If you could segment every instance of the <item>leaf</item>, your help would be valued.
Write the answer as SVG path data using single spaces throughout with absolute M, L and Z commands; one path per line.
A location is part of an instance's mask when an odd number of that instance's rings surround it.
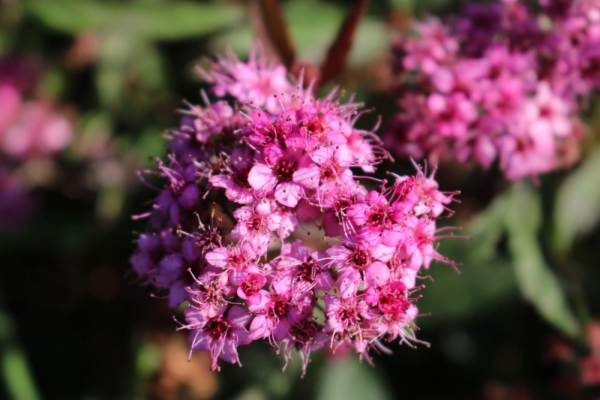
M 558 329 L 567 335 L 574 338 L 580 338 L 582 334 L 581 326 L 572 313 L 558 279 L 546 263 L 537 237 L 541 222 L 541 207 L 539 195 L 530 187 L 524 184 L 520 187 L 513 189 L 510 195 L 510 207 L 507 214 L 507 224 L 509 236 L 508 244 L 514 259 L 515 274 L 521 291 L 524 297 L 534 305 L 540 315 Z
M 465 319 L 484 312 L 495 305 L 504 302 L 518 293 L 517 285 L 510 261 L 507 256 L 501 256 L 498 252 L 498 245 L 506 229 L 505 218 L 509 204 L 507 195 L 500 195 L 485 210 L 471 220 L 461 233 L 472 238 L 471 240 L 457 239 L 441 240 L 439 249 L 440 253 L 461 264 L 459 274 L 452 268 L 444 264 L 434 264 L 432 274 L 435 280 L 432 284 L 424 281 L 426 286 L 418 303 L 419 309 L 422 313 L 430 313 L 431 317 L 419 318 L 418 325 L 425 327 L 460 319 Z
M 554 244 L 557 251 L 563 252 L 569 249 L 576 238 L 590 232 L 598 223 L 600 219 L 600 146 L 584 162 L 581 166 L 566 179 L 559 190 L 554 211 Z
M 36 400 L 41 398 L 34 379 L 25 353 L 17 338 L 17 330 L 14 321 L 2 303 L 0 303 L 0 377 L 2 378 L 5 389 L 10 398 L 16 400 Z
M 517 286 L 510 261 L 503 259 L 479 263 L 467 261 L 462 265 L 460 274 L 450 267 L 445 265 L 434 265 L 432 274 L 436 281 L 430 283 L 425 281 L 426 288 L 419 293 L 422 297 L 417 303 L 420 313 L 430 313 L 432 316 L 420 317 L 417 322 L 420 327 L 426 328 L 450 322 L 455 323 L 459 320 L 464 320 L 484 313 L 494 306 L 504 303 L 518 293 Z M 442 254 L 447 255 L 447 251 L 441 248 Z
M 122 37 L 116 34 L 103 37 L 101 44 L 99 56 L 98 69 L 95 76 L 96 82 L 96 86 L 102 104 L 106 107 L 116 110 L 123 99 L 123 95 L 125 80 L 128 70 L 128 61 L 135 48 L 135 41 L 127 37 Z
M 467 254 L 468 259 L 473 262 L 482 263 L 492 260 L 497 256 L 497 248 L 502 236 L 506 231 L 506 216 L 509 210 L 510 203 L 507 194 L 502 194 L 496 196 L 492 203 L 481 213 L 473 218 L 466 229 L 465 235 L 472 238 L 472 243 L 466 243 L 469 247 Z
M 317 396 L 317 400 L 340 400 L 357 399 L 384 400 L 393 398 L 386 384 L 381 378 L 382 374 L 377 374 L 375 370 L 364 363 L 359 363 L 354 357 L 350 357 L 346 360 L 337 362 L 330 364 L 326 364 L 321 374 L 321 382 Z
M 27 10 L 46 25 L 56 30 L 71 34 L 75 34 L 83 31 L 96 30 L 110 23 L 109 7 L 104 7 L 97 3 L 88 1 L 62 0 L 49 1 L 39 0 L 32 0 L 27 2 Z
M 231 4 L 223 5 L 203 3 L 179 2 L 161 3 L 151 7 L 146 4 L 134 7 L 128 12 L 123 14 L 121 26 L 125 30 L 133 30 L 138 36 L 153 40 L 174 40 L 189 37 L 206 35 L 235 24 L 243 18 L 242 9 Z
M 108 108 L 121 111 L 125 110 L 123 105 L 130 106 L 139 106 L 145 102 L 151 101 L 152 97 L 160 93 L 166 85 L 165 76 L 163 69 L 162 59 L 155 45 L 147 41 L 117 33 L 102 36 L 96 80 L 96 85 L 103 105 Z M 127 101 L 126 95 L 130 97 L 136 96 L 135 101 Z
M 319 84 L 323 84 L 327 82 L 343 69 L 346 65 L 349 53 L 359 24 L 367 8 L 368 0 L 358 0 L 353 8 L 349 10 L 343 23 L 339 30 L 334 42 L 332 44 L 329 49 L 324 62 L 321 68 L 321 75 Z
M 449 8 L 456 4 L 455 2 L 448 0 L 390 0 L 390 5 L 395 8 L 400 8 L 410 10 L 414 14 L 428 13 L 429 14 L 438 14 L 441 10 Z
M 83 31 L 94 31 L 100 33 L 109 33 L 113 34 L 117 31 L 133 36 L 153 40 L 171 40 L 205 35 L 226 27 L 240 20 L 243 14 L 239 7 L 205 3 L 177 2 L 159 4 L 137 3 L 122 4 L 114 3 L 107 4 L 95 1 L 61 0 L 48 1 L 42 0 L 32 0 L 27 3 L 28 11 L 47 25 L 56 30 L 71 34 L 77 34 Z

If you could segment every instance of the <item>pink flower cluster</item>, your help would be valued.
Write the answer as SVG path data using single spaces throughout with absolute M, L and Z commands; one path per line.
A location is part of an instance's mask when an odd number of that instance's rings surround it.
M 16 227 L 24 221 L 31 208 L 31 201 L 26 184 L 17 171 L 29 161 L 42 157 L 53 156 L 69 144 L 73 135 L 72 125 L 65 116 L 55 110 L 49 102 L 37 99 L 27 100 L 40 75 L 39 66 L 27 57 L 7 56 L 0 59 L 0 227 Z
M 400 77 L 400 113 L 385 136 L 386 144 L 401 154 L 420 158 L 428 156 L 434 160 L 450 158 L 463 162 L 474 160 L 487 169 L 498 159 L 500 168 L 508 179 L 515 180 L 535 176 L 574 162 L 578 157 L 578 142 L 585 130 L 578 114 L 594 89 L 600 88 L 600 2 L 596 0 L 542 0 L 537 12 L 520 0 L 503 0 L 493 5 L 469 4 L 462 16 L 444 22 L 432 17 L 413 26 L 417 36 L 399 38 L 393 46 L 395 65 Z
M 211 352 L 214 369 L 218 369 L 218 359 L 239 363 L 237 347 L 263 338 L 285 354 L 286 364 L 294 349 L 299 351 L 305 370 L 311 353 L 324 347 L 352 346 L 361 357 L 370 360 L 368 350 L 386 350 L 381 341 L 414 342 L 417 278 L 422 267 L 427 269 L 433 259 L 451 263 L 436 251 L 437 222 L 454 195 L 439 191 L 435 180 L 419 169 L 415 176 L 396 176 L 393 184 L 372 178 L 378 189 L 368 190 L 355 174 L 375 171 L 375 165 L 388 156 L 373 133 L 356 127 L 358 104 L 340 104 L 334 92 L 321 100 L 290 82 L 282 66 L 270 67 L 261 54 L 253 53 L 246 64 L 231 55 L 214 63 L 209 71 L 201 71 L 218 101 L 211 103 L 205 95 L 205 106 L 189 105 L 180 127 L 171 135 L 169 162 L 158 161 L 158 173 L 166 183 L 156 198 L 152 211 L 142 216 L 150 218 L 150 232 L 139 235 L 138 247 L 131 259 L 132 267 L 147 284 L 168 295 L 171 308 L 186 302 L 183 329 L 190 330 L 191 351 Z M 319 249 L 310 249 L 301 239 L 309 232 L 321 233 Z M 239 102 L 234 106 L 222 99 L 229 95 Z
M 29 59 L 11 57 L 0 60 L 0 112 L 0 150 L 8 157 L 21 160 L 34 157 L 53 155 L 67 146 L 73 137 L 73 128 L 66 117 L 54 110 L 51 104 L 42 100 L 24 100 L 25 94 L 33 85 L 39 74 Z

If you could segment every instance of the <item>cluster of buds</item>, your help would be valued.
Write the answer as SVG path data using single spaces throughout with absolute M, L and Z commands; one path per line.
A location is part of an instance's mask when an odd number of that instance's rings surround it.
M 262 54 L 253 52 L 248 62 L 240 62 L 232 53 L 211 63 L 210 69 L 200 71 L 216 100 L 212 102 L 204 94 L 204 106 L 188 105 L 180 127 L 170 134 L 168 162 L 158 161 L 157 173 L 164 183 L 151 211 L 138 217 L 150 218 L 149 232 L 138 235 L 137 249 L 131 259 L 132 266 L 144 282 L 168 296 L 171 308 L 185 303 L 185 319 L 179 329 L 190 330 L 191 351 L 208 351 L 212 356 L 214 369 L 218 369 L 218 359 L 239 364 L 237 346 L 264 339 L 285 355 L 286 365 L 294 349 L 300 353 L 305 371 L 311 352 L 324 348 L 353 347 L 361 358 L 370 361 L 369 350 L 386 351 L 383 341 L 415 342 L 417 277 L 421 268 L 428 268 L 432 260 L 452 263 L 437 252 L 436 240 L 442 237 L 435 221 L 446 211 L 454 193 L 442 193 L 433 177 L 419 168 L 414 176 L 393 176 L 393 182 L 355 174 L 374 173 L 376 165 L 388 155 L 373 132 L 355 127 L 360 114 L 357 103 L 341 104 L 335 91 L 320 99 L 291 82 L 284 66 L 270 66 Z M 318 246 L 309 247 L 304 240 L 311 231 Z M 375 182 L 371 190 L 360 184 L 359 179 Z
M 487 169 L 498 159 L 500 168 L 508 179 L 515 180 L 539 175 L 576 161 L 579 155 L 578 142 L 583 135 L 584 127 L 579 115 L 591 92 L 600 86 L 600 2 L 596 0 L 540 0 L 539 11 L 518 0 L 501 0 L 497 4 L 486 5 L 475 3 L 468 5 L 461 16 L 445 22 L 433 17 L 414 25 L 416 36 L 398 38 L 393 47 L 395 66 L 400 78 L 400 113 L 386 135 L 386 144 L 401 154 L 419 158 L 427 156 L 434 160 L 449 158 L 465 162 L 473 160 Z

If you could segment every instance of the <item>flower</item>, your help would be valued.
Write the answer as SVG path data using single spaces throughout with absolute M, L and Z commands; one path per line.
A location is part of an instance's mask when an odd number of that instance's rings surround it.
M 385 134 L 385 142 L 399 154 L 419 158 L 428 157 L 434 162 L 443 159 L 454 159 L 463 162 L 474 161 L 488 169 L 496 160 L 504 175 L 512 181 L 537 176 L 573 162 L 577 157 L 565 157 L 564 147 L 572 148 L 581 136 L 580 112 L 587 104 L 591 93 L 599 87 L 600 45 L 600 19 L 594 2 L 575 0 L 571 1 L 542 1 L 542 11 L 535 12 L 523 1 L 499 1 L 492 5 L 468 4 L 463 14 L 445 22 L 432 18 L 414 24 L 415 36 L 406 36 L 396 40 L 393 47 L 394 63 L 398 76 L 400 112 Z
M 237 346 L 264 339 L 284 355 L 287 364 L 293 348 L 299 349 L 305 370 L 312 352 L 325 347 L 353 346 L 362 358 L 369 360 L 368 350 L 381 347 L 384 340 L 414 341 L 415 298 L 410 298 L 421 267 L 427 268 L 433 259 L 452 264 L 436 251 L 436 221 L 447 209 L 454 194 L 440 192 L 432 174 L 428 175 L 418 167 L 415 176 L 395 176 L 395 183 L 375 179 L 377 188 L 368 191 L 353 171 L 372 172 L 387 153 L 373 132 L 354 127 L 361 113 L 356 103 L 343 104 L 334 92 L 323 98 L 316 98 L 287 80 L 282 66 L 268 67 L 263 55 L 254 51 L 246 64 L 230 54 L 202 73 L 216 96 L 233 96 L 239 104 L 235 107 L 205 99 L 205 106 L 188 105 L 182 125 L 172 133 L 168 163 L 158 159 L 157 173 L 164 180 L 151 211 L 137 217 L 150 217 L 150 232 L 141 234 L 130 263 L 143 281 L 159 291 L 168 291 L 170 307 L 185 303 L 186 323 L 181 327 L 190 331 L 192 351 L 210 351 L 214 369 L 218 369 L 218 359 L 239 364 Z M 322 251 L 311 249 L 296 235 L 299 230 L 322 230 L 337 241 Z M 269 101 L 266 92 L 278 89 L 276 106 Z M 325 321 L 317 316 L 325 303 Z

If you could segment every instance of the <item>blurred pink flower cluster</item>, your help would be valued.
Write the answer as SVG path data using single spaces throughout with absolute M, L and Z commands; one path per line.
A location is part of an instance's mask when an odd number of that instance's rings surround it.
M 311 353 L 324 347 L 352 346 L 361 357 L 370 360 L 368 350 L 387 351 L 382 341 L 415 342 L 416 280 L 422 267 L 428 268 L 432 259 L 452 263 L 437 252 L 435 241 L 441 237 L 435 223 L 451 203 L 453 194 L 440 192 L 435 179 L 419 169 L 415 176 L 395 176 L 392 183 L 365 176 L 387 155 L 374 133 L 354 126 L 361 114 L 356 103 L 342 104 L 334 92 L 323 98 L 313 98 L 310 88 L 298 89 L 282 66 L 270 67 L 262 54 L 252 53 L 248 62 L 241 62 L 232 54 L 213 63 L 208 71 L 200 71 L 218 101 L 188 106 L 180 128 L 171 133 L 169 162 L 158 161 L 158 173 L 166 182 L 149 213 L 150 230 L 138 237 L 138 248 L 130 260 L 134 269 L 143 280 L 160 292 L 167 291 L 171 308 L 186 301 L 184 329 L 190 329 L 191 351 L 211 352 L 214 369 L 218 369 L 218 359 L 239 363 L 237 347 L 263 338 L 285 355 L 286 365 L 293 349 L 299 350 L 305 370 Z M 322 234 L 320 251 L 310 248 L 301 237 L 307 233 Z M 362 178 L 376 182 L 377 189 L 369 190 L 358 181 Z M 224 96 L 236 99 L 235 105 L 223 100 Z
M 498 159 L 500 168 L 508 179 L 515 180 L 536 176 L 576 161 L 579 155 L 578 142 L 585 131 L 579 114 L 586 105 L 591 92 L 600 86 L 600 2 L 596 0 L 542 0 L 538 11 L 517 0 L 504 0 L 494 4 L 473 3 L 467 6 L 463 14 L 445 22 L 433 17 L 414 24 L 415 36 L 398 38 L 393 47 L 395 66 L 400 78 L 400 111 L 385 137 L 386 144 L 401 154 L 418 158 L 429 157 L 435 161 L 441 158 L 450 158 L 465 162 L 474 160 L 487 169 Z
M 0 105 L 0 150 L 9 158 L 24 160 L 35 157 L 53 155 L 67 146 L 73 137 L 73 130 L 71 124 L 65 116 L 54 109 L 52 105 L 47 101 L 35 99 L 28 100 L 26 94 L 32 89 L 39 76 L 39 72 L 35 65 L 27 65 L 33 62 L 23 58 L 10 57 L 0 61 Z
M 57 111 L 50 102 L 30 97 L 41 75 L 39 65 L 27 57 L 7 56 L 0 60 L 0 216 L 0 225 L 16 225 L 26 217 L 29 207 L 28 189 L 17 171 L 23 164 L 38 158 L 51 157 L 67 146 L 72 141 L 73 131 L 71 123 L 64 115 Z

